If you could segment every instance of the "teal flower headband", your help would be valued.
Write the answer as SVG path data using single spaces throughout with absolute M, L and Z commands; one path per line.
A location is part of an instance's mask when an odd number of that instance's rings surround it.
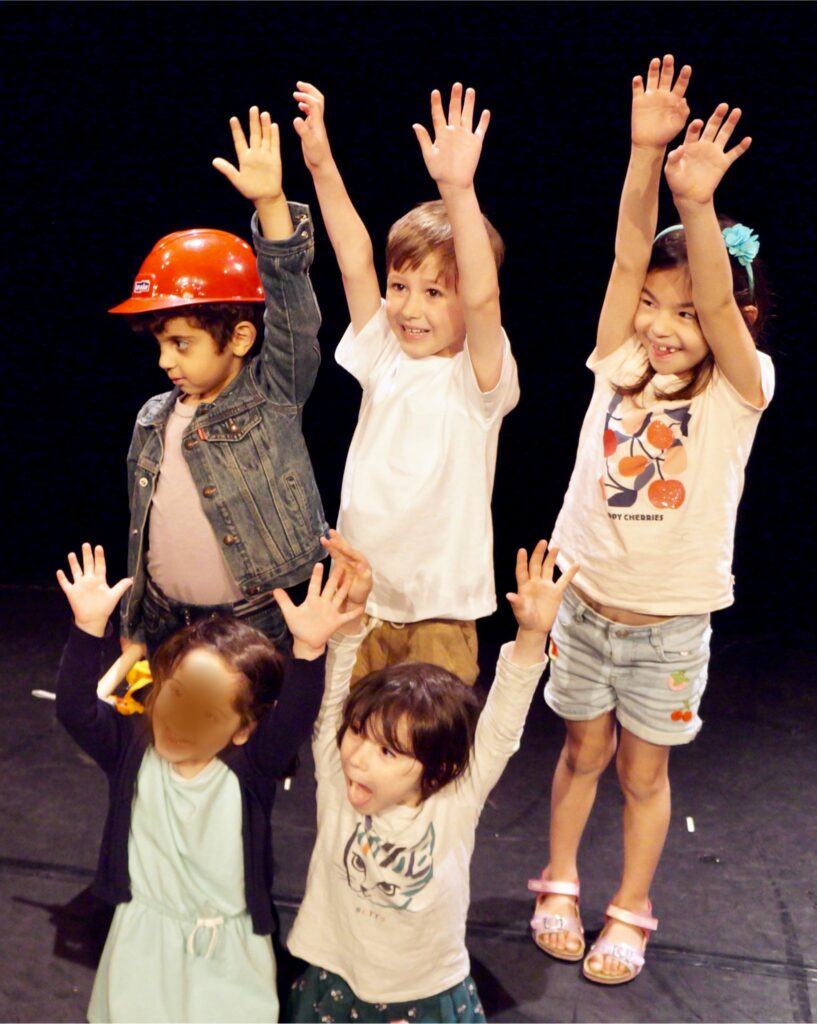
M 759 250 L 759 237 L 750 228 L 742 224 L 736 224 L 722 229 L 722 234 L 728 253 L 736 258 L 739 263 L 746 270 L 750 299 L 754 301 L 754 277 L 751 265 Z M 668 233 L 678 230 L 683 230 L 683 225 L 677 224 L 664 229 L 656 235 L 653 244 Z

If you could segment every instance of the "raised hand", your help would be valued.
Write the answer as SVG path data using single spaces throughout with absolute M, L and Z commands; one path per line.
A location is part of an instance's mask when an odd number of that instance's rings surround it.
M 636 76 L 632 83 L 633 96 L 631 120 L 631 137 L 633 145 L 640 147 L 662 148 L 674 139 L 682 129 L 689 115 L 689 107 L 685 98 L 685 94 L 691 75 L 689 64 L 682 67 L 673 86 L 674 60 L 673 55 L 666 55 L 663 59 L 653 58 L 650 63 L 645 86 L 642 76 Z
M 92 635 L 103 637 L 108 619 L 133 581 L 129 578 L 122 579 L 112 587 L 107 584 L 105 557 L 103 547 L 98 545 L 93 549 L 87 542 L 82 545 L 82 566 L 74 552 L 68 554 L 68 563 L 72 578 L 71 582 L 61 568 L 57 570 L 56 577 L 59 585 L 69 601 L 77 627 Z
M 683 143 L 668 155 L 665 167 L 665 176 L 676 202 L 703 204 L 710 202 L 719 183 L 730 166 L 747 151 L 751 144 L 751 138 L 747 136 L 728 151 L 726 146 L 741 116 L 741 109 L 735 108 L 727 115 L 729 104 L 720 103 L 705 125 L 701 119 L 694 120 L 688 127 Z
M 325 99 L 322 93 L 314 86 L 307 82 L 297 81 L 297 90 L 292 94 L 305 117 L 294 118 L 293 125 L 301 141 L 304 160 L 310 171 L 314 171 L 332 160 L 331 152 L 324 122 Z
M 578 570 L 579 565 L 573 565 L 554 582 L 553 576 L 558 548 L 549 549 L 546 540 L 540 540 L 534 549 L 529 560 L 525 549 L 519 549 L 516 562 L 517 593 L 508 593 L 506 596 L 511 605 L 521 631 L 546 636 L 550 631 L 565 589 Z
M 330 529 L 328 539 L 321 537 L 321 544 L 331 557 L 338 568 L 343 570 L 348 586 L 348 594 L 344 610 L 355 608 L 364 608 L 372 588 L 372 570 L 364 555 L 351 547 L 344 537 L 334 529 Z
M 278 125 L 272 122 L 269 113 L 265 111 L 260 113 L 256 105 L 249 110 L 249 143 L 237 117 L 230 117 L 230 125 L 239 168 L 219 156 L 212 161 L 213 166 L 225 176 L 244 197 L 255 203 L 279 199 L 282 194 L 282 168 Z
M 437 89 L 431 92 L 431 116 L 435 137 L 433 141 L 425 127 L 419 124 L 413 125 L 428 172 L 441 188 L 469 188 L 472 184 L 480 157 L 483 141 L 490 119 L 489 111 L 483 110 L 476 128 L 472 130 L 475 101 L 475 89 L 467 88 L 463 103 L 463 86 L 456 82 L 452 88 L 447 121 L 440 93 Z
M 342 608 L 348 596 L 350 583 L 342 569 L 333 570 L 321 591 L 324 566 L 318 562 L 313 569 L 305 601 L 296 607 L 284 589 L 274 589 L 273 593 L 295 641 L 294 652 L 297 656 L 302 656 L 299 645 L 304 646 L 311 652 L 320 652 L 328 640 L 339 628 L 362 614 L 362 606 L 345 612 Z

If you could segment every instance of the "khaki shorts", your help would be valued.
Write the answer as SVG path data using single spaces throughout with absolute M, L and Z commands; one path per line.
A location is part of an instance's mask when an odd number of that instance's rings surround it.
M 405 662 L 426 662 L 440 666 L 454 673 L 468 685 L 474 685 L 478 675 L 476 624 L 474 620 L 461 621 L 455 620 L 433 619 L 406 624 L 386 622 L 365 614 L 362 625 L 369 631 L 360 646 L 351 681 L 353 685 L 371 672 Z

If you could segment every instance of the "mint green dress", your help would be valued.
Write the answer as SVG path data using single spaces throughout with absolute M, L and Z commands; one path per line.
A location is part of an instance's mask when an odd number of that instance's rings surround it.
M 244 895 L 241 792 L 237 777 L 217 758 L 193 779 L 184 779 L 149 746 L 137 776 L 128 852 L 132 900 L 117 907 L 98 969 L 88 1010 L 89 1022 L 277 1022 L 279 1014 L 275 960 L 270 937 L 254 934 Z

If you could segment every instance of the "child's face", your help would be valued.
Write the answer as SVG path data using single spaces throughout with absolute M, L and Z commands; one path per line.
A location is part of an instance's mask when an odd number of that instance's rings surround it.
M 421 798 L 420 786 L 423 770 L 423 764 L 414 757 L 391 750 L 377 734 L 376 723 L 369 722 L 364 732 L 350 725 L 345 731 L 340 747 L 341 762 L 346 781 L 347 799 L 360 814 L 373 815 L 397 805 L 417 806 Z M 407 738 L 408 728 L 401 722 L 398 732 L 401 744 Z
M 389 269 L 387 279 L 386 311 L 389 323 L 403 351 L 411 358 L 421 358 L 434 355 L 449 357 L 462 350 L 465 337 L 465 324 L 461 302 L 453 282 L 446 280 L 438 256 L 431 252 L 417 268 Z
M 237 375 L 243 364 L 243 355 L 238 353 L 232 340 L 220 353 L 214 337 L 207 331 L 191 325 L 185 317 L 177 317 L 167 321 L 163 331 L 155 335 L 160 349 L 159 365 L 168 375 L 172 383 L 181 389 L 185 397 L 195 403 L 214 400 Z
M 699 364 L 709 352 L 694 309 L 690 279 L 685 267 L 650 270 L 645 280 L 634 321 L 636 336 L 646 351 L 650 364 L 657 373 L 683 375 Z
M 162 683 L 151 710 L 151 720 L 155 749 L 160 756 L 176 766 L 182 775 L 195 775 L 231 742 L 237 745 L 247 743 L 253 727 L 244 725 L 236 707 L 241 680 L 218 653 L 206 648 L 193 648 L 181 659 L 171 676 Z

